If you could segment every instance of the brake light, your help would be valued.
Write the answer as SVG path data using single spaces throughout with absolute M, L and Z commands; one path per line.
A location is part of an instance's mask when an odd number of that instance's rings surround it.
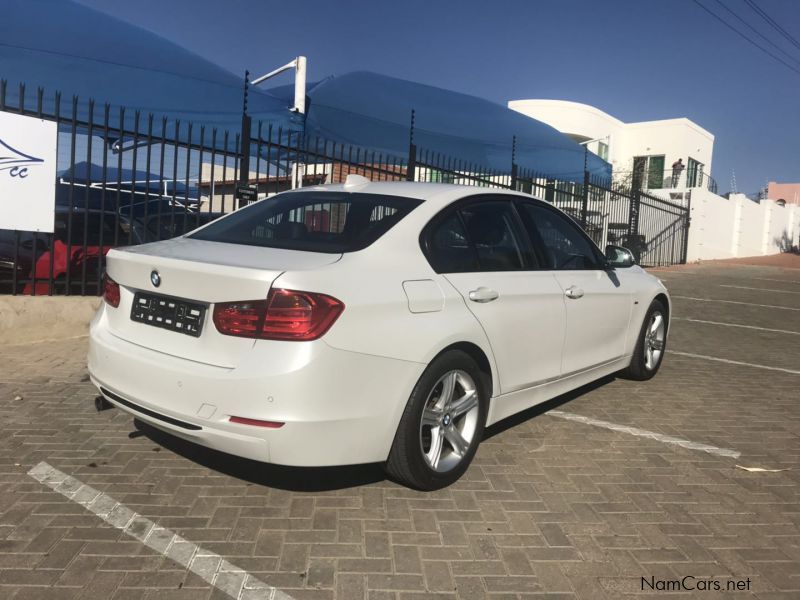
M 102 297 L 107 304 L 112 307 L 118 307 L 120 302 L 120 289 L 119 284 L 112 279 L 105 273 L 104 274 L 102 280 L 102 286 L 103 292 Z
M 214 308 L 213 320 L 218 331 L 225 335 L 262 339 L 294 341 L 309 341 L 317 339 L 326 333 L 344 310 L 344 304 L 333 297 L 318 293 L 280 289 L 272 289 L 266 300 L 259 300 L 217 303 Z

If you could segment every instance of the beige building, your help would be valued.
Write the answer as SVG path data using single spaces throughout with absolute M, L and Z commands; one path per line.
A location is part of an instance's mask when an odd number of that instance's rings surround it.
M 789 204 L 800 204 L 800 183 L 787 183 L 769 182 L 767 188 L 767 199 L 778 201 L 782 200 Z

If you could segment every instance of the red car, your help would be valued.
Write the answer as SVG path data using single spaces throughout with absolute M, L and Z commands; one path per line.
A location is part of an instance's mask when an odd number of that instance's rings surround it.
M 222 213 L 152 214 L 146 220 L 137 215 L 132 222 L 125 216 L 106 211 L 73 211 L 70 226 L 68 210 L 56 209 L 52 248 L 49 235 L 44 233 L 36 235 L 30 232 L 20 232 L 16 261 L 16 290 L 12 289 L 14 278 L 14 247 L 17 240 L 13 231 L 0 230 L 0 293 L 22 293 L 28 295 L 47 295 L 51 293 L 50 279 L 52 262 L 53 294 L 64 294 L 67 290 L 67 274 L 69 273 L 69 287 L 72 294 L 99 293 L 100 280 L 103 270 L 103 258 L 112 247 L 139 244 L 145 241 L 145 225 L 147 229 L 146 241 L 154 241 L 181 235 L 220 216 Z
M 49 234 L 25 232 L 16 233 L 9 231 L 0 232 L 0 291 L 13 293 L 21 290 L 23 294 L 48 295 L 51 291 L 49 282 L 52 268 L 53 287 L 52 293 L 65 293 L 67 276 L 69 272 L 71 293 L 81 293 L 82 274 L 86 273 L 86 293 L 97 293 L 102 269 L 102 257 L 115 245 L 127 245 L 129 226 L 127 221 L 111 213 L 89 212 L 73 212 L 69 229 L 69 211 L 56 211 L 55 230 L 51 239 Z M 14 247 L 18 235 L 19 245 L 16 251 L 16 290 L 12 290 L 14 278 Z M 139 243 L 136 233 L 132 232 L 131 243 Z

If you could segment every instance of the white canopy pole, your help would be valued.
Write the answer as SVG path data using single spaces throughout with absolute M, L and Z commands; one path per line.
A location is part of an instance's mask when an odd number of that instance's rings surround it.
M 296 65 L 295 80 L 295 103 L 293 110 L 301 114 L 305 114 L 306 88 L 306 67 L 307 59 L 303 56 L 299 56 L 295 61 Z
M 295 98 L 294 105 L 291 110 L 301 114 L 305 114 L 306 80 L 307 60 L 305 56 L 298 56 L 297 58 L 283 66 L 253 80 L 250 85 L 256 85 L 284 72 L 291 69 L 295 69 Z

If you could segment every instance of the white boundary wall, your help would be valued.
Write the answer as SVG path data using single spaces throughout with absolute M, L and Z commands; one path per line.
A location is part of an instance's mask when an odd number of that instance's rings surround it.
M 759 203 L 755 203 L 742 194 L 733 194 L 727 199 L 702 189 L 693 189 L 691 193 L 691 222 L 688 241 L 687 262 L 703 260 L 775 254 L 797 245 L 800 232 L 800 205 L 789 204 L 782 206 L 771 200 L 763 200 Z

